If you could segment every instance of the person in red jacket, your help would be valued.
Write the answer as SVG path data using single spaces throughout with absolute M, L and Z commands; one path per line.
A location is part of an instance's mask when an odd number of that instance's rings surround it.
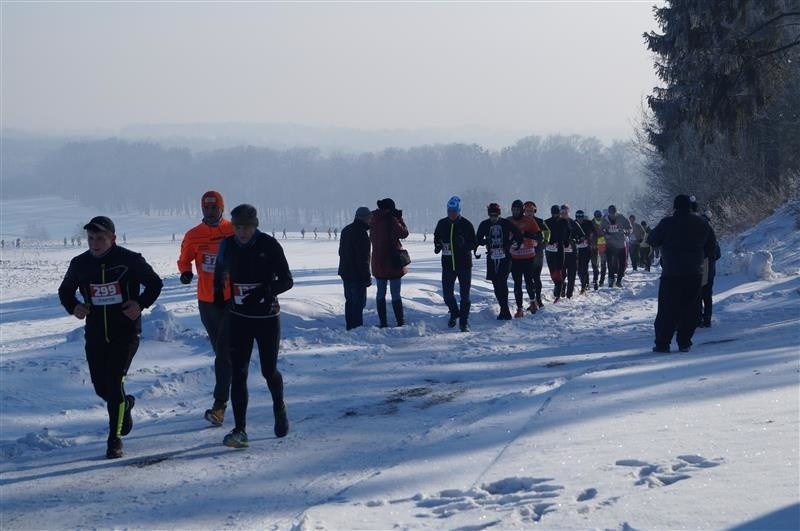
M 203 216 L 202 222 L 185 233 L 182 241 L 180 255 L 177 263 L 181 283 L 188 284 L 193 280 L 192 261 L 197 269 L 198 279 L 197 286 L 198 306 L 201 319 L 215 353 L 215 385 L 213 393 L 214 401 L 211 409 L 206 410 L 205 418 L 215 426 L 222 426 L 231 386 L 231 364 L 228 343 L 229 325 L 224 308 L 214 304 L 214 274 L 218 249 L 220 242 L 235 233 L 231 222 L 223 218 L 224 202 L 222 195 L 216 191 L 208 191 L 201 197 L 201 205 Z M 229 290 L 225 289 L 226 299 Z
M 542 239 L 541 230 L 536 220 L 532 217 L 524 216 L 524 203 L 518 199 L 511 204 L 512 217 L 507 218 L 522 232 L 523 238 L 522 245 L 515 249 L 510 250 L 512 259 L 511 266 L 511 272 L 513 280 L 516 309 L 515 318 L 520 318 L 524 316 L 522 283 L 524 279 L 530 303 L 527 309 L 532 313 L 536 313 L 538 307 L 534 280 L 535 258 L 538 246 Z
M 372 246 L 372 256 L 371 265 L 377 288 L 376 303 L 381 328 L 387 327 L 386 299 L 387 283 L 391 294 L 392 306 L 398 326 L 403 326 L 405 323 L 403 306 L 400 293 L 402 277 L 408 272 L 407 265 L 400 265 L 396 262 L 397 252 L 403 249 L 400 240 L 408 237 L 409 233 L 406 225 L 403 219 L 401 210 L 396 209 L 395 203 L 390 197 L 377 201 L 378 209 L 372 212 L 370 224 L 370 239 Z

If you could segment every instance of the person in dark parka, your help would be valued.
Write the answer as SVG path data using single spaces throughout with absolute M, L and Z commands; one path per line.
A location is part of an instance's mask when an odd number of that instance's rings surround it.
M 394 259 L 397 252 L 403 249 L 400 240 L 408 237 L 409 232 L 402 216 L 402 210 L 397 209 L 394 201 L 390 197 L 377 201 L 378 209 L 373 211 L 370 223 L 370 238 L 372 245 L 372 259 L 371 266 L 377 289 L 376 298 L 376 306 L 381 328 L 387 327 L 386 297 L 387 285 L 391 294 L 392 306 L 398 327 L 405 324 L 403 303 L 401 297 L 401 279 L 408 271 L 408 266 L 399 266 Z
M 346 329 L 350 330 L 363 325 L 363 310 L 366 304 L 367 289 L 371 284 L 370 261 L 370 254 L 371 246 L 368 232 L 371 213 L 368 207 L 360 207 L 356 211 L 354 221 L 342 230 L 339 248 L 339 265 L 338 274 L 342 279 L 344 287 Z
M 691 214 L 691 202 L 689 196 L 680 193 L 674 200 L 674 215 L 663 219 L 647 236 L 647 243 L 652 246 L 661 248 L 661 259 L 662 271 L 659 288 L 657 314 L 654 325 L 655 331 L 655 341 L 654 352 L 669 352 L 672 338 L 677 329 L 677 341 L 680 352 L 688 352 L 692 344 L 691 340 L 697 325 L 697 302 L 700 295 L 703 261 L 704 257 L 713 253 L 716 246 L 716 239 L 707 222 L 698 216 Z

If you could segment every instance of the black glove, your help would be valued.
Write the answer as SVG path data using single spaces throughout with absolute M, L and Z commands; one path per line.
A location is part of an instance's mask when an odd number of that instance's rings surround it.
M 248 291 L 242 300 L 242 304 L 246 306 L 250 306 L 258 304 L 264 299 L 264 300 L 268 298 L 269 291 L 267 287 L 262 284 Z
M 442 250 L 442 245 L 440 244 L 435 244 L 434 247 L 434 252 L 435 254 L 439 254 Z
M 189 284 L 192 280 L 194 275 L 191 271 L 187 271 L 180 274 L 180 282 L 183 284 Z
M 214 298 L 213 302 L 214 306 L 218 307 L 219 308 L 224 308 L 225 304 L 225 300 L 223 291 L 221 290 L 215 290 L 214 293 Z

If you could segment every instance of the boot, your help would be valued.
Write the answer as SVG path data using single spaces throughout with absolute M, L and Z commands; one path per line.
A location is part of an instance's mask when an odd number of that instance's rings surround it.
M 382 299 L 376 301 L 376 307 L 379 319 L 379 328 L 385 328 L 388 326 L 387 321 L 387 317 L 386 300 Z
M 106 458 L 110 459 L 114 459 L 123 457 L 123 445 L 121 439 L 117 437 L 111 436 L 107 440 L 107 447 Z
M 397 327 L 405 325 L 403 305 L 401 300 L 392 300 L 392 306 L 397 323 Z
M 520 318 L 524 317 L 524 313 L 523 309 L 519 306 L 518 306 L 514 315 L 515 318 Z
M 274 424 L 274 432 L 276 437 L 279 438 L 285 437 L 288 433 L 290 428 L 290 424 L 288 418 L 285 403 L 283 406 L 274 410 L 275 421 Z
M 468 332 L 470 331 L 470 327 L 468 321 L 468 320 L 469 319 L 461 317 L 459 321 L 460 321 L 460 331 L 463 332 Z

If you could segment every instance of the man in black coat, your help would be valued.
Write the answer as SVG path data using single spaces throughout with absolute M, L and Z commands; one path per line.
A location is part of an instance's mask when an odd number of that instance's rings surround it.
M 366 207 L 360 207 L 356 210 L 354 221 L 342 230 L 339 248 L 339 265 L 338 274 L 342 279 L 344 287 L 346 329 L 350 330 L 363 325 L 363 310 L 366 304 L 367 289 L 371 284 L 370 261 L 370 239 L 368 234 L 371 211 Z
M 652 230 L 647 238 L 647 243 L 652 246 L 661 248 L 661 258 L 662 272 L 659 288 L 657 314 L 654 325 L 655 331 L 655 341 L 654 352 L 669 352 L 672 338 L 677 329 L 677 341 L 680 352 L 688 352 L 692 344 L 691 340 L 697 325 L 697 305 L 701 287 L 703 262 L 704 257 L 713 253 L 716 246 L 716 239 L 707 222 L 698 216 L 691 214 L 691 202 L 689 196 L 681 194 L 674 199 L 674 214 L 664 219 Z

